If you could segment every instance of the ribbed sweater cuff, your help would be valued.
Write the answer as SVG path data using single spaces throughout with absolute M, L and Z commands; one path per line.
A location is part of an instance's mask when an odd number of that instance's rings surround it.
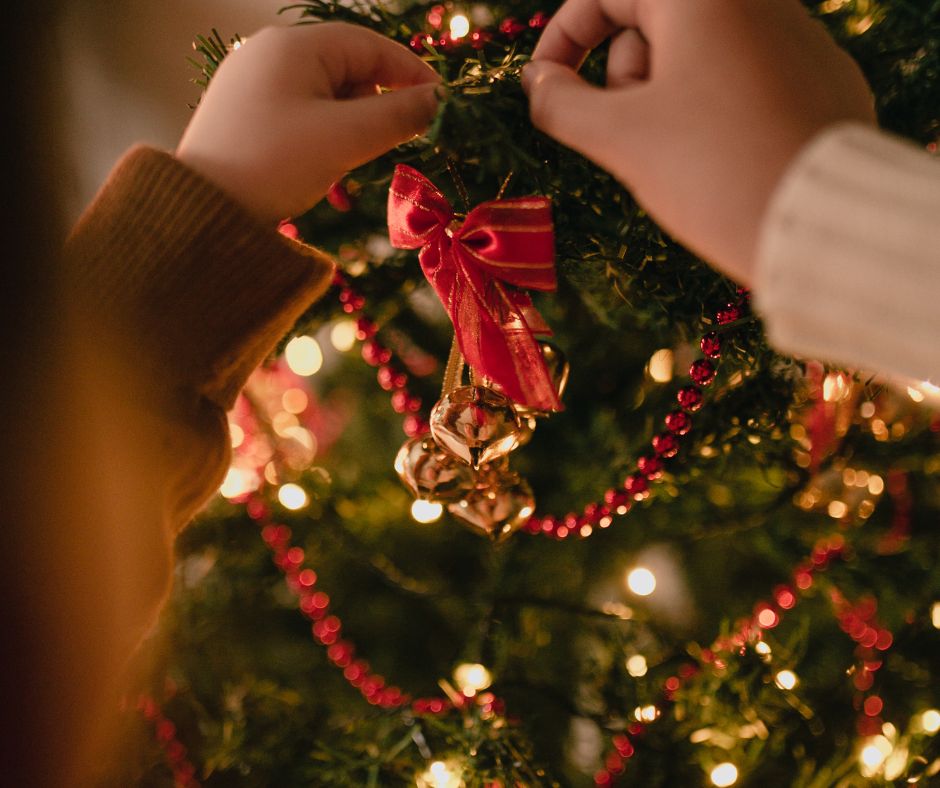
M 911 144 L 861 124 L 841 124 L 824 131 L 803 150 L 776 190 L 762 228 L 754 285 L 755 303 L 765 320 L 771 342 L 783 351 L 877 371 L 940 382 L 940 162 Z
M 76 226 L 66 244 L 66 255 L 84 311 L 97 316 L 97 321 L 124 334 L 122 345 L 138 350 L 143 373 L 169 374 L 171 386 L 191 387 L 223 407 L 229 409 L 248 376 L 311 303 L 329 286 L 334 265 L 328 256 L 310 247 L 293 241 L 262 225 L 211 183 L 166 153 L 144 147 L 136 147 L 126 154 Z

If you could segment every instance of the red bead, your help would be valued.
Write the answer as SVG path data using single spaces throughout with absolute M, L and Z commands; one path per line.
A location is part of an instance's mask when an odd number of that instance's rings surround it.
M 701 390 L 697 386 L 689 385 L 680 389 L 677 395 L 677 401 L 682 408 L 690 412 L 696 412 L 702 407 L 703 401 L 703 395 Z
M 658 479 L 662 476 L 664 468 L 663 462 L 657 457 L 649 456 L 643 456 L 637 459 L 637 468 L 647 479 L 652 480 Z
M 508 17 L 500 23 L 499 28 L 501 33 L 511 40 L 516 38 L 527 29 L 527 26 L 513 17 Z
M 634 500 L 639 501 L 646 499 L 649 495 L 649 484 L 647 478 L 641 474 L 636 473 L 628 476 L 624 481 L 623 486 L 625 490 Z
M 360 341 L 364 341 L 373 337 L 376 333 L 378 329 L 377 325 L 370 319 L 366 317 L 361 317 L 357 320 L 356 329 L 356 338 Z
M 701 386 L 707 386 L 715 379 L 716 371 L 713 363 L 707 359 L 699 359 L 692 363 L 690 370 L 690 376 L 695 383 Z
M 479 50 L 483 48 L 488 42 L 492 40 L 492 34 L 487 31 L 474 31 L 469 38 L 472 48 Z
M 392 408 L 396 413 L 403 414 L 408 411 L 408 401 L 410 396 L 407 390 L 398 390 L 393 393 L 391 399 Z
M 604 499 L 606 504 L 613 510 L 619 514 L 626 513 L 619 511 L 625 507 L 629 509 L 630 501 L 630 496 L 625 492 L 613 489 L 609 489 L 605 492 Z
M 532 16 L 529 21 L 529 27 L 533 29 L 539 30 L 546 27 L 550 18 L 546 13 L 539 11 Z
M 337 181 L 330 186 L 326 195 L 327 202 L 335 209 L 340 212 L 347 212 L 351 210 L 352 206 L 352 202 L 349 194 L 345 186 L 341 181 Z
M 703 337 L 700 343 L 701 350 L 708 358 L 719 358 L 721 351 L 722 343 L 720 338 L 715 332 L 710 332 Z
M 438 4 L 433 6 L 428 12 L 426 16 L 427 21 L 430 26 L 435 29 L 439 29 L 443 26 L 444 16 L 446 8 L 443 4 Z
M 419 54 L 426 54 L 427 50 L 424 44 L 433 45 L 433 38 L 429 34 L 423 33 L 417 33 L 412 36 L 409 44 L 413 51 Z
M 679 442 L 675 435 L 667 432 L 659 434 L 652 439 L 652 446 L 657 455 L 666 458 L 674 457 L 678 452 L 679 448 Z
M 716 318 L 719 325 L 725 325 L 739 320 L 741 316 L 741 310 L 739 306 L 734 304 L 729 304 L 717 312 Z
M 681 410 L 677 410 L 668 414 L 665 418 L 665 425 L 669 431 L 677 435 L 685 435 L 691 430 L 692 424 L 692 420 L 688 414 Z
M 408 437 L 413 437 L 427 433 L 430 429 L 428 421 L 422 417 L 410 414 L 404 419 L 403 426 L 403 430 Z
M 364 343 L 362 350 L 362 356 L 365 361 L 372 366 L 379 366 L 388 362 L 391 358 L 392 352 L 374 340 Z

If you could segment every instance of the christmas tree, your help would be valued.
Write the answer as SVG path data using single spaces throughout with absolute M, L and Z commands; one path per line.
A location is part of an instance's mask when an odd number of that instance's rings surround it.
M 255 374 L 230 417 L 235 461 L 218 498 L 178 539 L 175 591 L 145 652 L 153 662 L 149 683 L 129 698 L 125 763 L 114 784 L 280 786 L 792 785 L 815 786 L 931 784 L 940 771 L 940 454 L 940 389 L 923 381 L 902 385 L 774 352 L 744 292 L 668 238 L 612 177 L 532 128 L 518 77 L 557 3 L 324 2 L 294 5 L 302 24 L 334 19 L 367 26 L 408 45 L 441 72 L 448 91 L 429 133 L 335 183 L 327 202 L 280 228 L 332 252 L 340 267 L 332 291 L 308 312 L 277 358 Z M 489 286 L 554 332 L 540 369 L 565 407 L 549 416 L 534 406 L 507 417 L 498 390 L 491 408 L 478 392 L 492 383 L 477 368 L 469 380 L 452 345 L 453 327 L 417 260 L 424 241 L 402 244 L 401 219 L 388 216 L 390 187 L 399 214 L 432 202 L 455 247 L 473 221 L 498 234 L 489 206 L 552 205 L 557 290 L 524 296 L 510 285 Z M 807 4 L 861 64 L 876 94 L 881 124 L 935 151 L 940 125 L 940 3 L 930 0 L 828 0 Z M 494 455 L 477 471 L 447 455 L 444 432 L 472 408 L 513 450 L 510 470 Z M 197 42 L 206 81 L 238 41 L 214 35 Z M 601 81 L 606 59 L 602 47 L 584 65 L 586 78 Z

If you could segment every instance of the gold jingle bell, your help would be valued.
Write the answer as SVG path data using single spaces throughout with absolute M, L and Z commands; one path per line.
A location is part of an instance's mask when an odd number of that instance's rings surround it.
M 496 542 L 503 541 L 524 524 L 535 511 L 535 500 L 531 489 L 527 483 L 515 474 L 510 473 L 502 475 L 501 482 L 488 487 L 471 491 L 460 500 L 449 504 L 447 509 L 455 518 L 475 532 L 485 535 Z
M 511 400 L 493 389 L 481 386 L 464 386 L 455 389 L 440 400 L 430 414 L 430 427 L 433 438 L 442 449 L 477 470 L 485 463 L 495 460 L 508 454 L 519 445 L 522 430 Z
M 457 499 L 474 486 L 473 474 L 468 466 L 460 463 L 450 455 L 442 451 L 428 434 L 410 438 L 400 449 L 394 463 L 395 469 L 404 484 L 418 499 L 434 502 L 445 502 Z

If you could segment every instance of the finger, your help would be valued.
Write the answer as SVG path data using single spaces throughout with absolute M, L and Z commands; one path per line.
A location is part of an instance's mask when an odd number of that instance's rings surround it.
M 648 78 L 649 74 L 649 47 L 642 35 L 636 29 L 627 29 L 616 35 L 611 42 L 608 55 L 607 72 L 607 80 L 606 84 L 608 88 L 621 88 L 633 85 Z
M 548 61 L 535 61 L 524 69 L 523 82 L 530 99 L 530 113 L 535 126 L 564 144 L 577 150 L 592 158 L 594 153 L 609 142 L 611 132 L 604 120 L 610 113 L 611 106 L 616 94 L 590 84 L 578 76 L 576 72 L 567 66 Z
M 577 68 L 587 53 L 619 30 L 628 27 L 641 28 L 639 7 L 642 0 L 567 0 L 553 17 L 544 31 L 533 53 L 533 60 L 544 59 Z
M 360 165 L 425 131 L 437 112 L 439 101 L 436 84 L 428 83 L 403 88 L 379 95 L 332 102 L 329 125 L 336 131 L 331 153 L 347 170 Z M 324 115 L 321 106 L 314 110 L 315 123 L 322 124 Z
M 307 28 L 317 37 L 311 44 L 324 68 L 335 94 L 358 85 L 380 85 L 392 88 L 440 82 L 440 75 L 426 63 L 404 46 L 368 29 L 340 23 L 328 23 Z

